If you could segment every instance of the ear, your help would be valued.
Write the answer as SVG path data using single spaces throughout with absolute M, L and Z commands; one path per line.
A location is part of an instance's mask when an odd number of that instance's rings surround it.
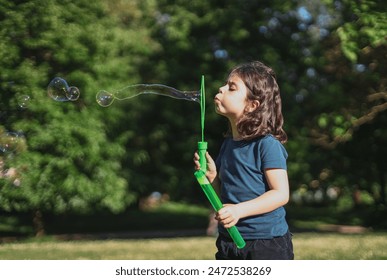
M 250 101 L 247 107 L 248 108 L 246 108 L 249 113 L 254 111 L 260 106 L 260 102 L 257 100 L 254 100 Z

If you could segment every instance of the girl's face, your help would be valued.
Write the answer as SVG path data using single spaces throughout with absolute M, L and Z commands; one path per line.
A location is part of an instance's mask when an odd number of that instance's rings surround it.
M 245 108 L 247 104 L 247 89 L 243 81 L 236 75 L 231 75 L 224 86 L 220 87 L 219 90 L 214 99 L 215 109 L 217 113 L 226 117 L 231 121 L 237 121 L 244 113 Z

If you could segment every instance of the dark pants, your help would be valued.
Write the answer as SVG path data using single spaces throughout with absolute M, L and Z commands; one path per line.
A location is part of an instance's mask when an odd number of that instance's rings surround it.
M 248 260 L 293 260 L 294 258 L 292 239 L 292 234 L 288 231 L 284 236 L 276 237 L 272 239 L 268 239 L 246 240 L 246 245 L 243 249 L 238 249 L 232 240 L 227 237 L 220 235 L 219 236 L 216 242 L 216 245 L 219 251 L 215 254 L 216 260 L 231 260 L 235 259 Z

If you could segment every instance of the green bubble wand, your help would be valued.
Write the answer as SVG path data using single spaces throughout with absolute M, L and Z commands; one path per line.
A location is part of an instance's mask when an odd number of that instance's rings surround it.
M 205 112 L 205 95 L 204 76 L 202 76 L 201 81 L 200 108 L 201 106 L 201 140 L 198 144 L 198 152 L 199 156 L 200 170 L 196 171 L 194 175 L 215 211 L 219 211 L 223 207 L 222 203 L 211 184 L 205 175 L 207 169 L 206 152 L 208 143 L 204 141 L 204 134 Z M 228 232 L 234 242 L 239 249 L 243 248 L 246 244 L 243 238 L 235 225 L 227 229 Z

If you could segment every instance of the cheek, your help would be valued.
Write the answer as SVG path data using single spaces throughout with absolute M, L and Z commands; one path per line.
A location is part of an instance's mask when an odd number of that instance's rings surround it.
M 233 107 L 238 109 L 239 110 L 244 110 L 246 107 L 248 103 L 247 103 L 245 99 L 237 98 L 236 98 L 229 103 L 232 104 Z

